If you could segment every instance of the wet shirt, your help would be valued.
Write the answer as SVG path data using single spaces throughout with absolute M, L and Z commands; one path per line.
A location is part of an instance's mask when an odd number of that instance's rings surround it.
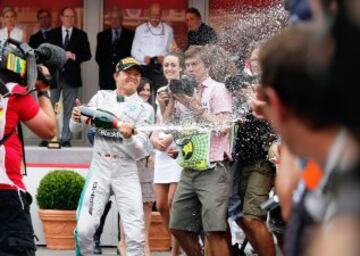
M 272 131 L 271 127 L 269 123 L 265 121 L 256 119 L 250 112 L 246 116 L 244 122 L 238 124 L 235 138 L 234 145 L 233 157 L 238 160 L 240 164 L 244 165 L 248 165 L 254 163 L 259 160 L 266 160 L 268 152 L 271 142 L 275 139 L 275 135 Z
M 209 77 L 202 84 L 203 88 L 202 92 L 201 101 L 202 108 L 205 108 L 208 113 L 215 114 L 226 113 L 231 114 L 232 108 L 232 98 L 226 88 L 224 84 L 215 81 Z M 229 133 L 222 133 L 212 132 L 211 138 L 210 151 L 210 161 L 223 161 L 226 155 L 231 158 L 230 152 Z M 181 104 L 176 104 L 176 112 L 175 114 L 178 118 L 181 123 L 183 119 L 189 119 L 189 110 L 185 106 Z

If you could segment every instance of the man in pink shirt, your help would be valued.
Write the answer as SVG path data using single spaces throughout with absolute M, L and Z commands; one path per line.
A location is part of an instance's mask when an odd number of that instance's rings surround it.
M 210 165 L 208 169 L 199 171 L 191 168 L 184 168 L 181 177 L 173 203 L 170 224 L 170 229 L 187 255 L 202 255 L 200 244 L 198 242 L 198 233 L 202 228 L 206 235 L 211 255 L 230 255 L 229 248 L 227 243 L 225 234 L 226 228 L 226 219 L 230 178 L 227 165 L 227 160 L 230 155 L 229 150 L 229 130 L 224 130 L 211 133 L 209 156 Z M 201 46 L 192 46 L 185 53 L 185 66 L 187 74 L 195 78 L 197 84 L 195 90 L 194 96 L 191 97 L 184 94 L 172 94 L 177 104 L 172 104 L 172 110 L 168 111 L 172 113 L 172 117 L 178 117 L 180 122 L 184 123 L 182 119 L 183 114 L 188 116 L 191 113 L 195 121 L 214 125 L 227 123 L 231 120 L 232 101 L 231 97 L 224 85 L 213 80 L 209 77 L 209 69 L 210 65 L 208 55 Z

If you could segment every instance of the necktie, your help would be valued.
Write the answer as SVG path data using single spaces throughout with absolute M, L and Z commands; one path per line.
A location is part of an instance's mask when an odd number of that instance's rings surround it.
M 115 29 L 114 32 L 115 36 L 114 34 L 113 45 L 115 46 L 117 44 L 119 37 L 119 33 L 118 29 Z
M 69 43 L 70 39 L 69 31 L 70 30 L 66 29 L 66 34 L 64 42 L 64 48 L 66 49 Z
M 46 35 L 47 31 L 46 30 L 42 30 L 42 35 L 44 40 L 46 40 Z

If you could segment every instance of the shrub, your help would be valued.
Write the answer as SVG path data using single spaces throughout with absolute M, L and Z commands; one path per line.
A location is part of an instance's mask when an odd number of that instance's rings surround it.
M 71 170 L 56 170 L 49 173 L 43 177 L 37 190 L 36 198 L 40 209 L 46 209 L 69 210 L 76 210 L 81 193 L 85 181 L 83 177 L 79 174 Z

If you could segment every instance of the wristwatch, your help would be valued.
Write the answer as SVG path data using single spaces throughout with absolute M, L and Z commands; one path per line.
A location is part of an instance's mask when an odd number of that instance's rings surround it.
M 38 90 L 37 95 L 38 98 L 43 96 L 48 98 L 49 100 L 50 98 L 50 96 L 48 91 L 39 91 Z

